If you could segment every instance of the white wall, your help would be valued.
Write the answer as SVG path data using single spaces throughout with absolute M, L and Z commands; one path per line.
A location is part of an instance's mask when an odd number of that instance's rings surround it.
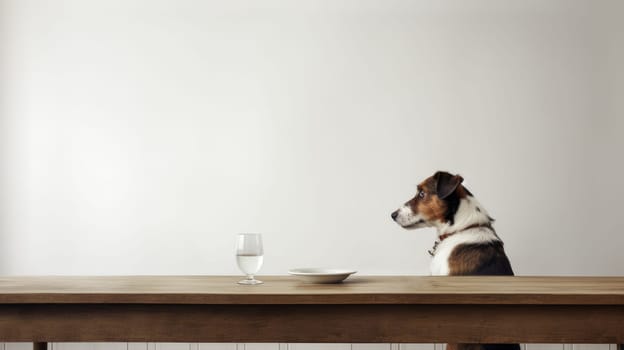
M 414 193 L 416 183 L 439 168 L 461 173 L 469 187 L 490 211 L 518 274 L 624 275 L 622 208 L 623 93 L 621 4 L 616 1 L 400 1 L 396 0 L 242 1 L 166 1 L 0 0 L 0 180 L 0 274 L 237 274 L 233 257 L 235 233 L 250 231 L 265 233 L 265 273 L 282 274 L 290 267 L 323 265 L 352 267 L 366 274 L 428 274 L 428 250 L 434 239 L 433 231 L 404 232 L 390 220 L 389 213 Z

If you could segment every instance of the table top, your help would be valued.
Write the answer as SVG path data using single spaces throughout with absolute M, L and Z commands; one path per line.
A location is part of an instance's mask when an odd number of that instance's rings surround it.
M 7 276 L 0 278 L 0 304 L 37 303 L 83 304 L 88 303 L 183 304 L 510 304 L 591 305 L 624 305 L 624 277 L 562 277 L 456 276 L 448 277 L 402 276 L 353 276 L 340 284 L 305 284 L 290 276 L 260 276 L 265 284 L 252 286 L 238 285 L 239 276 Z

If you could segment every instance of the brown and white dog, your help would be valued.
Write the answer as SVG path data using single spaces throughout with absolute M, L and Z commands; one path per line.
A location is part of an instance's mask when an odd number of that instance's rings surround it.
M 469 190 L 462 185 L 463 180 L 461 176 L 439 171 L 419 184 L 417 195 L 391 214 L 392 219 L 404 228 L 411 229 L 433 227 L 437 228 L 438 239 L 429 253 L 432 257 L 430 269 L 432 275 L 513 275 L 513 270 L 503 248 L 503 243 L 492 226 L 493 220 L 481 204 L 477 201 Z M 519 344 L 448 344 L 447 349 L 520 350 Z

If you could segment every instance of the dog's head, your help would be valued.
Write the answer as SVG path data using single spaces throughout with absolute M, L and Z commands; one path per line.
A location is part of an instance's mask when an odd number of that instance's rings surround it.
M 435 226 L 446 223 L 453 224 L 455 214 L 459 205 L 460 199 L 471 193 L 461 185 L 463 178 L 459 175 L 453 175 L 447 172 L 438 171 L 432 176 L 427 178 L 418 185 L 416 195 L 397 210 L 391 214 L 392 219 L 404 228 L 408 229 L 412 229 Z

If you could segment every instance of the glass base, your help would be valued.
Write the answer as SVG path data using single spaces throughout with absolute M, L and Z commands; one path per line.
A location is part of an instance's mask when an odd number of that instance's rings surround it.
M 237 284 L 248 285 L 252 285 L 263 284 L 263 281 L 262 281 L 255 279 L 245 279 L 237 282 L 239 283 Z

